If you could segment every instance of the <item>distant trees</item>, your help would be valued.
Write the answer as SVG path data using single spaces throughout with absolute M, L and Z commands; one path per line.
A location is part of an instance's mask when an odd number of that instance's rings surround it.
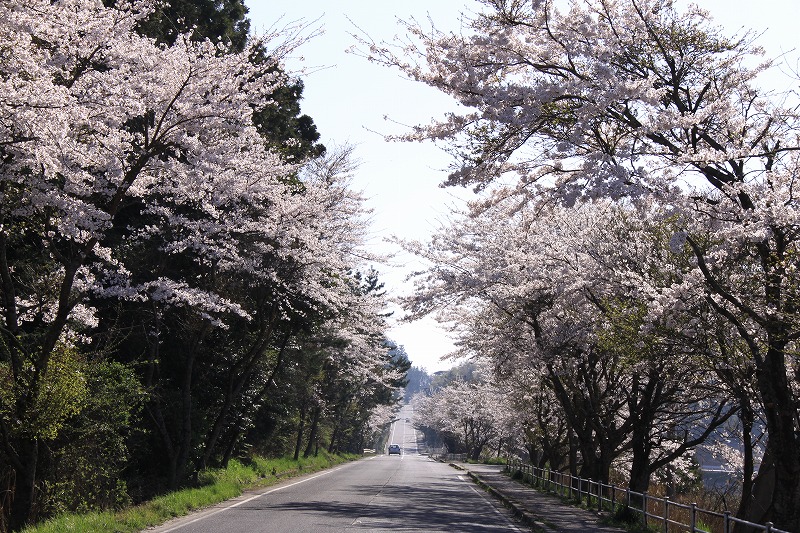
M 249 39 L 241 2 L 175 4 L 174 10 L 149 1 L 103 6 L 101 2 L 44 1 L 0 5 L 0 32 L 6 45 L 0 76 L 0 304 L 0 466 L 8 497 L 0 528 L 15 530 L 50 512 L 113 506 L 188 482 L 199 468 L 222 464 L 276 433 L 258 424 L 258 415 L 270 407 L 313 454 L 317 443 L 329 438 L 331 449 L 356 449 L 359 442 L 344 437 L 366 431 L 371 412 L 394 402 L 408 365 L 387 346 L 380 285 L 375 272 L 364 273 L 361 247 L 366 219 L 361 197 L 348 188 L 355 162 L 348 147 L 325 156 L 312 121 L 299 115 L 300 86 L 284 73 L 279 60 L 298 43 L 281 34 Z M 278 395 L 280 386 L 307 383 L 307 394 L 295 398 Z M 200 18 L 206 26 L 188 34 L 179 25 Z M 200 32 L 220 27 L 220 36 L 208 41 Z
M 618 427 L 630 418 L 651 386 L 670 389 L 646 376 L 687 376 L 700 380 L 665 398 L 678 421 L 668 434 L 651 434 L 641 441 L 661 445 L 692 441 L 684 429 L 699 405 L 739 405 L 744 414 L 753 408 L 741 393 L 750 387 L 730 380 L 746 367 L 755 378 L 758 408 L 767 423 L 768 443 L 761 473 L 774 472 L 775 486 L 760 485 L 770 507 L 754 520 L 773 520 L 781 529 L 800 530 L 800 418 L 797 407 L 798 282 L 795 261 L 800 236 L 795 182 L 798 169 L 798 114 L 782 95 L 770 95 L 754 82 L 769 62 L 749 68 L 751 55 L 760 55 L 749 34 L 728 39 L 698 7 L 679 13 L 671 3 L 649 0 L 580 0 L 566 4 L 486 0 L 465 31 L 455 35 L 408 24 L 411 37 L 401 51 L 371 43 L 368 55 L 450 95 L 468 109 L 433 124 L 416 128 L 404 138 L 444 140 L 457 159 L 446 184 L 471 185 L 486 192 L 470 213 L 434 240 L 435 250 L 413 247 L 436 260 L 422 287 L 424 295 L 408 302 L 419 314 L 431 311 L 456 293 L 466 309 L 472 303 L 484 304 L 480 321 L 464 316 L 464 338 L 491 338 L 497 347 L 509 345 L 509 330 L 520 348 L 541 358 L 546 378 L 565 405 L 570 389 L 561 389 L 558 368 L 584 369 L 606 390 L 633 394 L 589 415 L 592 423 L 607 419 L 606 427 Z M 595 241 L 574 242 L 575 226 L 569 217 L 547 224 L 546 216 L 557 205 L 579 215 L 602 204 L 608 200 L 629 217 L 649 216 L 651 229 L 619 239 L 598 230 Z M 633 342 L 632 350 L 608 350 L 606 331 L 621 320 L 631 332 L 616 331 L 612 336 Z M 527 257 L 516 248 L 520 236 L 535 238 L 545 234 L 550 241 Z M 469 225 L 449 257 L 443 243 L 453 231 Z M 684 394 L 706 391 L 712 404 L 688 402 Z M 597 449 L 583 451 L 583 461 L 596 452 L 604 470 L 609 456 Z M 495 349 L 497 363 L 515 360 Z M 505 217 L 516 217 L 515 224 L 497 228 Z M 489 324 L 485 319 L 487 309 L 497 309 Z M 637 252 L 633 257 L 617 254 L 616 249 Z M 508 249 L 492 257 L 487 250 Z M 606 446 L 630 445 L 624 439 Z M 658 462 L 651 449 L 648 461 Z
M 404 400 L 408 403 L 417 393 L 428 391 L 431 384 L 431 376 L 422 368 L 412 366 L 407 373 L 407 377 L 408 383 L 404 390 Z
M 434 432 L 439 438 L 452 443 L 451 452 L 464 453 L 471 459 L 477 460 L 487 448 L 502 449 L 503 441 L 513 434 L 513 428 L 508 424 L 512 419 L 504 392 L 492 383 L 479 380 L 469 382 L 458 380 L 449 383 L 428 395 L 422 394 L 417 395 L 414 400 L 415 424 L 426 432 Z

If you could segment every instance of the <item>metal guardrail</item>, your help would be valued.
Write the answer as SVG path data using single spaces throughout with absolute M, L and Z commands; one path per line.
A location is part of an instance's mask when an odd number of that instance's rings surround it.
M 759 524 L 736 518 L 728 511 L 721 513 L 698 508 L 696 504 L 684 504 L 672 501 L 667 497 L 656 497 L 611 484 L 607 484 L 514 461 L 508 464 L 508 468 L 511 472 L 518 471 L 526 481 L 549 492 L 554 492 L 564 497 L 577 499 L 579 503 L 585 503 L 589 508 L 614 512 L 622 506 L 640 515 L 645 526 L 662 526 L 665 533 L 679 532 L 700 533 L 732 533 L 735 524 L 751 527 L 767 533 L 791 533 L 774 527 L 771 522 Z M 717 529 L 710 529 L 712 525 L 717 525 Z

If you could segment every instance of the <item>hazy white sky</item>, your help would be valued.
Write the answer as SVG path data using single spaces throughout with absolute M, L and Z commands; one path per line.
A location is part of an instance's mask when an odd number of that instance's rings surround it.
M 380 251 L 399 252 L 382 240 L 393 235 L 406 239 L 424 239 L 446 218 L 450 206 L 471 195 L 469 191 L 438 188 L 438 184 L 445 178 L 450 156 L 430 144 L 384 143 L 381 134 L 403 132 L 405 125 L 425 123 L 453 108 L 453 103 L 435 90 L 403 78 L 399 73 L 370 63 L 361 57 L 346 52 L 355 42 L 351 34 L 364 31 L 377 41 L 390 40 L 404 29 L 396 21 L 413 17 L 424 23 L 429 18 L 441 29 L 458 29 L 460 13 L 480 10 L 480 4 L 473 0 L 412 0 L 384 2 L 379 0 L 247 0 L 253 31 L 262 32 L 265 28 L 301 20 L 325 32 L 310 40 L 286 66 L 291 70 L 306 68 L 303 112 L 313 117 L 327 147 L 345 143 L 354 144 L 361 164 L 353 186 L 364 192 L 373 211 L 373 246 Z M 747 28 L 765 32 L 759 41 L 771 56 L 788 53 L 789 63 L 796 71 L 798 52 L 797 24 L 800 19 L 800 3 L 796 0 L 698 0 L 698 4 L 711 12 L 717 22 L 732 33 Z M 453 348 L 446 333 L 430 319 L 414 323 L 396 325 L 390 333 L 391 339 L 404 346 L 414 364 L 432 371 L 449 368 L 454 362 L 439 359 Z M 422 268 L 413 258 L 401 254 L 389 265 L 375 265 L 392 295 L 409 293 L 414 288 L 403 280 L 408 272 Z M 788 77 L 775 76 L 769 81 L 783 88 L 799 85 Z

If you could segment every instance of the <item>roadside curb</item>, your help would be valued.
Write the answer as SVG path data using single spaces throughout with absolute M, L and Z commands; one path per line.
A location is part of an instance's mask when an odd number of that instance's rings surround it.
M 537 533 L 560 533 L 565 532 L 598 533 L 625 533 L 625 528 L 618 525 L 606 524 L 602 518 L 607 515 L 576 505 L 572 505 L 564 499 L 552 494 L 543 492 L 509 476 L 496 466 L 466 463 L 450 463 L 452 467 L 464 472 L 458 476 L 466 481 L 465 475 L 469 476 L 470 480 L 502 504 L 512 513 L 520 528 L 528 527 Z
M 461 466 L 450 462 L 450 466 L 460 470 L 465 470 L 468 476 L 479 486 L 494 497 L 501 501 L 505 506 L 511 510 L 514 516 L 524 524 L 538 531 L 553 532 L 559 531 L 551 527 L 544 523 L 541 518 L 531 512 L 514 499 L 482 480 L 478 475 L 471 471 L 467 470 Z

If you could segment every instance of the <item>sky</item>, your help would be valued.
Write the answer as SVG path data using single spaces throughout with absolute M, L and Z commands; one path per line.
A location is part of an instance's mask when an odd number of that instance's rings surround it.
M 368 246 L 373 252 L 395 256 L 387 264 L 374 263 L 391 297 L 412 293 L 413 285 L 405 280 L 408 273 L 424 268 L 423 264 L 386 240 L 392 237 L 425 240 L 446 221 L 449 211 L 473 196 L 469 190 L 438 187 L 446 177 L 450 156 L 433 144 L 385 142 L 382 135 L 404 133 L 409 126 L 429 122 L 456 108 L 450 99 L 433 89 L 405 78 L 397 71 L 371 63 L 362 57 L 346 52 L 357 43 L 352 34 L 366 34 L 375 41 L 389 41 L 404 31 L 398 20 L 416 19 L 444 30 L 458 30 L 462 13 L 477 12 L 481 6 L 476 0 L 409 0 L 385 2 L 378 0 L 246 0 L 253 32 L 263 33 L 270 28 L 300 23 L 308 26 L 307 34 L 320 31 L 285 62 L 289 72 L 300 72 L 305 85 L 302 112 L 312 117 L 327 148 L 350 143 L 360 164 L 352 186 L 365 194 L 367 207 L 372 210 L 371 236 Z M 796 35 L 796 26 L 800 16 L 800 2 L 793 0 L 697 0 L 697 4 L 711 12 L 716 22 L 732 34 L 748 27 L 762 33 L 758 41 L 771 57 L 785 54 L 788 63 L 796 70 L 800 40 Z M 402 311 L 396 308 L 388 337 L 404 347 L 414 365 L 432 372 L 449 368 L 456 363 L 450 359 L 441 359 L 455 348 L 446 331 L 430 319 L 401 324 Z M 799 83 L 777 73 L 766 82 L 780 90 Z

